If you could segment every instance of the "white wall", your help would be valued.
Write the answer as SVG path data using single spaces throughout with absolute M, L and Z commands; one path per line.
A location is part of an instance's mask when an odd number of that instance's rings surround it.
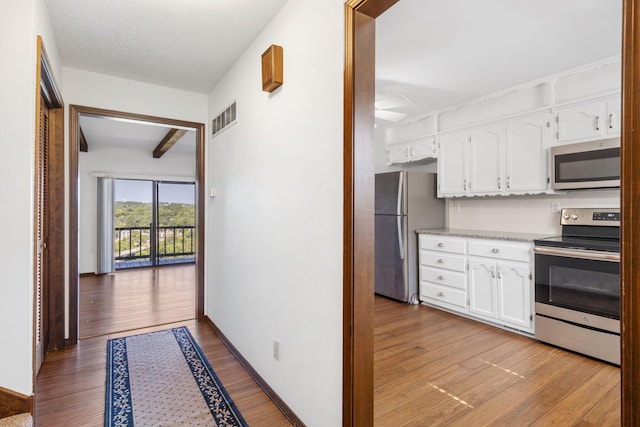
M 489 230 L 511 232 L 536 233 L 547 235 L 557 235 L 561 233 L 560 220 L 560 213 L 555 209 L 587 207 L 604 208 L 620 207 L 619 190 L 602 190 L 574 191 L 561 195 L 518 196 L 462 198 L 448 199 L 447 204 L 447 213 L 449 228 L 464 229 Z
M 152 179 L 160 179 L 180 181 L 195 181 L 196 160 L 195 153 L 191 155 L 169 151 L 158 159 L 154 159 L 150 151 L 132 148 L 113 148 L 97 146 L 89 146 L 89 152 L 80 152 L 79 158 L 79 273 L 96 273 L 96 243 L 97 201 L 96 197 L 97 181 L 97 174 L 119 178 Z
M 41 34 L 55 73 L 59 59 L 55 40 L 52 35 L 44 0 L 12 0 L 0 2 L 0 51 L 4 55 L 0 65 L 0 87 L 2 110 L 0 117 L 0 145 L 2 152 L 0 159 L 0 222 L 6 225 L 0 250 L 3 278 L 0 287 L 0 340 L 3 349 L 0 367 L 0 386 L 28 395 L 32 394 L 33 284 L 33 210 L 35 126 L 36 66 L 36 35 Z
M 290 0 L 209 95 L 209 120 L 237 98 L 238 123 L 208 142 L 209 184 L 217 188 L 217 197 L 209 199 L 207 245 L 208 256 L 207 313 L 257 371 L 308 426 L 336 426 L 341 424 L 342 342 L 342 121 L 344 34 L 344 0 L 323 1 Z M 273 43 L 284 48 L 284 85 L 271 94 L 261 91 L 261 55 Z M 272 357 L 273 339 L 280 341 L 280 362 Z

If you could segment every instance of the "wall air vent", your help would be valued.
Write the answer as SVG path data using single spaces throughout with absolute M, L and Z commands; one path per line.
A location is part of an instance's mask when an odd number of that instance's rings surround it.
M 217 117 L 213 118 L 212 123 L 212 137 L 213 137 L 220 133 L 225 129 L 229 128 L 237 122 L 237 116 L 236 101 L 235 101 L 222 111 Z

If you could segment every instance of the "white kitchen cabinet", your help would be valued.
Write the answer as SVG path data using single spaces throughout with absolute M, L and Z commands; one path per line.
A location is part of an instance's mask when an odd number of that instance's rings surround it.
M 453 311 L 463 315 L 528 333 L 533 333 L 532 299 L 533 287 L 531 272 L 532 252 L 533 244 L 528 242 L 517 242 L 476 238 L 466 238 L 421 234 L 419 238 L 420 252 L 420 298 L 423 303 Z
M 504 154 L 503 156 L 505 128 L 504 123 L 485 127 L 483 127 L 471 130 L 469 134 L 470 160 L 469 172 L 470 178 L 468 184 L 469 192 L 473 194 L 485 194 L 498 193 L 503 191 L 503 173 Z
M 436 158 L 436 140 L 435 136 L 428 136 L 430 137 L 419 138 L 414 140 L 401 142 L 387 145 L 387 164 L 399 164 L 432 158 Z
M 548 191 L 548 149 L 552 140 L 552 115 L 548 112 L 487 126 L 472 129 L 467 132 L 461 132 L 442 135 L 439 139 L 438 169 L 439 177 L 439 196 L 444 197 L 472 195 L 495 195 L 541 193 Z
M 543 113 L 532 116 L 509 121 L 506 125 L 505 152 L 505 174 L 504 181 L 505 191 L 511 194 L 522 193 L 545 192 L 548 187 L 548 150 L 552 140 L 552 113 Z
M 438 146 L 438 197 L 466 195 L 468 191 L 468 132 L 456 132 L 458 133 L 444 134 L 439 137 Z
M 496 268 L 498 294 L 498 318 L 511 325 L 522 328 L 526 330 L 532 330 L 531 293 L 530 267 L 528 263 L 502 262 L 498 262 Z
M 468 279 L 469 285 L 469 312 L 482 316 L 495 319 L 497 316 L 497 294 L 496 271 L 495 261 L 479 258 L 469 257 L 469 275 Z
M 467 308 L 466 243 L 464 239 L 453 237 L 420 234 L 419 239 L 419 289 L 420 299 L 436 306 L 459 312 L 465 312 Z
M 582 103 L 564 107 L 558 109 L 556 113 L 556 142 L 560 144 L 573 143 L 617 136 L 620 134 L 620 106 L 621 98 L 618 96 L 609 99 Z

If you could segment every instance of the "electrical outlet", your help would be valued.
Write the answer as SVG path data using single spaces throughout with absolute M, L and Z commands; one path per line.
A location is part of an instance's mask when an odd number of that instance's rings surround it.
M 273 356 L 275 360 L 279 361 L 280 355 L 280 344 L 278 340 L 274 339 L 273 342 Z
M 560 211 L 560 206 L 558 202 L 551 202 L 551 211 L 552 213 L 556 213 Z

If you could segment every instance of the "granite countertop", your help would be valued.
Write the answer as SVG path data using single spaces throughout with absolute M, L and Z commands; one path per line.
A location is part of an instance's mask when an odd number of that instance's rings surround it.
M 492 239 L 510 241 L 527 242 L 531 242 L 536 239 L 551 237 L 548 235 L 525 233 L 510 232 L 463 229 L 454 229 L 442 228 L 440 229 L 420 229 L 416 230 L 416 233 L 421 234 L 427 234 L 449 236 L 473 238 Z

